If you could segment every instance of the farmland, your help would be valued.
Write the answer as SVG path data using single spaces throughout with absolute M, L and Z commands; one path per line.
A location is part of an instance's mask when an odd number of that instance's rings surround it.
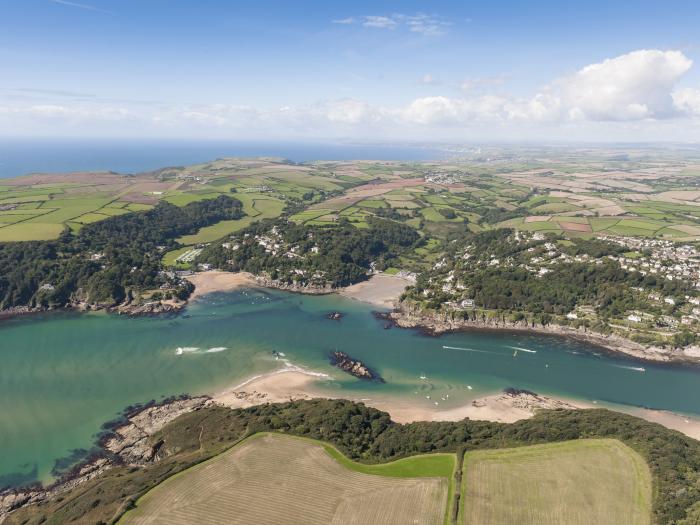
M 191 166 L 166 168 L 136 175 L 124 175 L 108 172 L 95 173 L 37 174 L 5 180 L 0 188 L 0 241 L 55 239 L 65 227 L 77 232 L 82 226 L 119 214 L 148 209 L 162 199 L 179 206 L 233 192 L 243 203 L 246 216 L 242 220 L 214 225 L 179 240 L 183 246 L 207 243 L 239 230 L 260 219 L 278 217 L 290 203 L 294 203 L 291 220 L 314 225 L 332 225 L 343 218 L 359 228 L 367 227 L 366 218 L 374 214 L 407 223 L 428 235 L 440 238 L 464 229 L 476 232 L 496 226 L 577 236 L 624 235 L 688 242 L 700 239 L 700 193 L 694 160 L 660 161 L 652 165 L 641 161 L 601 161 L 597 155 L 560 158 L 554 154 L 535 163 L 463 160 L 418 163 L 354 161 L 295 164 L 269 158 L 249 159 L 228 158 Z
M 407 523 L 409 517 L 419 523 L 441 523 L 448 505 L 455 456 L 451 454 L 434 454 L 412 457 L 384 464 L 370 465 L 353 462 L 330 445 L 311 440 L 267 433 L 254 435 L 228 451 L 167 480 L 149 492 L 137 502 L 136 508 L 125 515 L 119 524 L 190 523 L 196 515 L 199 522 L 214 522 L 224 515 L 231 523 Z M 589 439 L 527 447 L 468 452 L 465 456 L 459 524 L 491 523 L 552 524 L 559 523 L 642 524 L 651 522 L 651 477 L 648 467 L 639 455 L 615 439 Z
M 585 524 L 594 523 L 602 525 L 641 524 L 650 523 L 651 497 L 651 480 L 648 468 L 640 456 L 617 440 L 600 440 L 575 441 L 510 449 L 471 452 L 466 455 L 464 463 L 462 521 L 465 525 L 486 523 L 503 524 L 509 523 L 528 524 Z
M 354 516 L 369 523 L 384 522 L 379 512 L 374 493 L 381 494 L 383 509 L 393 509 L 397 502 L 412 495 L 404 507 L 425 523 L 465 523 L 472 512 L 494 512 L 492 523 L 528 523 L 527 519 L 510 521 L 490 505 L 487 492 L 505 503 L 526 499 L 531 509 L 548 520 L 549 512 L 566 513 L 576 523 L 577 510 L 598 517 L 603 505 L 610 516 L 599 521 L 609 523 L 625 511 L 629 514 L 617 522 L 691 523 L 697 518 L 699 442 L 667 428 L 625 414 L 604 410 L 543 410 L 531 418 L 508 425 L 467 419 L 459 422 L 425 422 L 403 425 L 391 422 L 388 414 L 345 400 L 314 400 L 266 404 L 235 410 L 213 405 L 180 416 L 149 437 L 147 445 L 160 447 L 158 456 L 142 465 L 117 465 L 39 505 L 26 505 L 8 515 L 5 524 L 106 523 L 123 516 L 123 523 L 188 522 L 188 513 L 201 511 L 210 518 L 223 517 L 227 522 L 240 516 L 243 523 L 313 523 L 348 523 L 339 516 L 335 522 L 328 503 L 336 502 L 343 510 L 351 500 Z M 447 478 L 462 479 L 461 515 L 455 514 L 455 499 L 445 498 L 449 486 Z M 466 450 L 464 466 L 453 471 L 452 458 L 460 455 Z M 250 432 L 280 432 L 271 437 L 249 440 Z M 297 494 L 303 488 L 316 487 L 321 482 L 317 495 Z M 262 505 L 271 518 L 259 520 Z M 353 495 L 357 498 L 342 500 L 341 495 Z M 357 493 L 358 479 L 364 488 Z M 650 491 L 650 475 L 655 489 Z M 418 512 L 416 505 L 427 506 Z
M 211 460 L 183 472 L 167 480 L 140 499 L 135 509 L 126 514 L 119 523 L 125 525 L 168 523 L 172 524 L 203 523 L 257 523 L 357 524 L 374 523 L 442 523 L 447 499 L 447 487 L 454 455 L 440 455 L 448 461 L 442 461 L 437 469 L 429 469 L 430 476 L 444 473 L 442 477 L 413 477 L 421 472 L 421 468 L 410 468 L 411 458 L 393 469 L 388 465 L 359 468 L 347 468 L 349 460 L 345 459 L 342 464 L 333 459 L 322 445 L 312 441 L 272 434 L 259 434 Z

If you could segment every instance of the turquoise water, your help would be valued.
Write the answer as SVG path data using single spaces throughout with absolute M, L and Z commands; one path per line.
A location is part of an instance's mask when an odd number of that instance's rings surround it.
M 331 376 L 320 386 L 351 397 L 385 396 L 411 399 L 428 407 L 451 408 L 508 386 L 530 389 L 542 393 L 620 404 L 644 406 L 700 415 L 700 369 L 642 364 L 609 355 L 589 345 L 559 338 L 496 332 L 491 333 L 471 332 L 429 338 L 414 330 L 386 329 L 371 315 L 372 307 L 336 296 L 311 297 L 265 290 L 248 290 L 225 294 L 213 294 L 190 306 L 184 315 L 173 318 L 131 318 L 101 314 L 52 314 L 0 323 L 0 485 L 16 485 L 37 479 L 47 481 L 57 460 L 71 456 L 73 449 L 89 449 L 102 423 L 116 416 L 127 405 L 181 393 L 215 392 L 252 376 L 283 366 L 271 353 L 283 352 L 291 363 Z M 336 348 L 366 362 L 386 379 L 386 384 L 369 384 L 350 377 L 327 364 L 327 352 Z M 324 314 L 338 309 L 347 315 L 339 322 L 324 319 Z M 177 352 L 179 347 L 198 350 Z M 645 372 L 634 370 L 643 365 Z

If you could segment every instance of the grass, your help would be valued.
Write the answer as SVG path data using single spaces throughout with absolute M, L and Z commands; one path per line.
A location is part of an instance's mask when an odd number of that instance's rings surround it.
M 421 472 L 421 468 L 403 466 L 386 469 L 380 474 L 363 472 L 332 447 L 317 441 L 271 433 L 261 433 L 248 438 L 222 454 L 173 476 L 154 488 L 137 501 L 136 508 L 125 514 L 119 522 L 123 525 L 153 523 L 167 523 L 175 525 L 199 522 L 215 522 L 223 516 L 235 516 L 239 523 L 304 523 L 309 525 L 331 523 L 403 523 L 412 522 L 436 524 L 442 522 L 447 500 L 447 481 L 442 474 L 444 470 L 427 465 L 429 473 L 439 472 L 438 477 L 413 476 L 412 471 Z M 445 466 L 454 467 L 454 455 L 445 454 L 451 465 L 441 459 Z M 453 472 L 450 468 L 446 473 L 449 480 Z
M 64 224 L 55 224 L 22 222 L 0 228 L 0 242 L 26 241 L 33 240 L 49 240 L 57 238 L 64 229 Z
M 279 216 L 284 208 L 284 202 L 274 199 L 256 199 L 244 202 L 244 211 L 248 203 L 248 209 L 251 213 L 241 219 L 222 221 L 212 225 L 202 228 L 195 234 L 182 236 L 176 241 L 184 245 L 190 245 L 213 242 L 248 226 L 254 222 L 266 218 L 271 218 Z
M 172 250 L 163 255 L 162 261 L 165 266 L 170 267 L 180 266 L 176 261 L 176 259 L 185 253 L 191 250 L 190 246 L 185 246 L 185 247 Z
M 651 523 L 651 476 L 648 467 L 639 454 L 615 439 L 588 439 L 551 444 L 466 453 L 463 471 L 463 492 L 461 512 L 461 524 L 532 524 L 543 525 L 563 523 L 574 525 L 616 525 L 620 524 L 641 525 Z

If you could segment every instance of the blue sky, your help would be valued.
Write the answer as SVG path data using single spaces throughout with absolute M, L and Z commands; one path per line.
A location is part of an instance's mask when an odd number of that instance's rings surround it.
M 142 136 L 155 137 L 308 139 L 334 137 L 380 140 L 683 140 L 700 140 L 700 67 L 699 6 L 693 2 L 358 2 L 243 2 L 164 0 L 0 0 L 0 136 Z

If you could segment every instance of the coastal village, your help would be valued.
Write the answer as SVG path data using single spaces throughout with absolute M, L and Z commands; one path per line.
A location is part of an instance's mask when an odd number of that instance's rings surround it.
M 576 302 L 569 311 L 551 310 L 544 318 L 546 322 L 598 330 L 605 329 L 634 340 L 663 344 L 681 333 L 696 332 L 700 325 L 700 253 L 695 246 L 656 239 L 645 239 L 616 236 L 603 236 L 598 241 L 620 248 L 619 252 L 597 256 L 591 253 L 573 253 L 571 240 L 550 234 L 515 231 L 503 241 L 508 247 L 498 246 L 493 250 L 481 250 L 470 244 L 438 260 L 419 282 L 417 299 L 426 302 L 432 301 L 438 309 L 464 317 L 504 315 L 500 309 L 484 303 L 467 283 L 481 270 L 524 270 L 545 284 L 557 269 L 569 265 L 610 265 L 627 275 L 652 278 L 653 288 L 643 284 L 629 287 L 630 298 L 626 303 L 629 307 L 615 314 L 608 312 L 602 313 L 595 302 Z M 514 308 L 507 315 L 514 321 L 524 318 L 524 314 Z M 663 293 L 667 283 L 675 283 L 672 293 Z M 415 292 L 408 290 L 409 296 L 416 298 Z

